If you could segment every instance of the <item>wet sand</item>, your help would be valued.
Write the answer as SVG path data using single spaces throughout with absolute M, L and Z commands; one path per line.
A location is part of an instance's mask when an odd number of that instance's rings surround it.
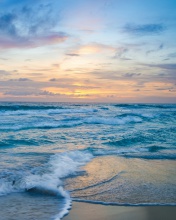
M 67 216 L 65 216 L 63 220 L 172 220 L 176 219 L 176 206 L 140 206 L 136 207 L 122 206 L 107 206 L 103 205 L 86 203 L 78 202 L 73 202 L 73 204 L 72 208 Z

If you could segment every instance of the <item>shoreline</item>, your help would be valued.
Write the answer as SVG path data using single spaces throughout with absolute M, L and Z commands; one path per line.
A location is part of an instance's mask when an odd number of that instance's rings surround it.
M 72 206 L 72 208 L 68 214 L 62 219 L 65 220 L 117 220 L 168 220 L 173 220 L 176 215 L 176 206 L 165 206 L 167 205 L 159 206 L 119 206 L 111 205 L 95 204 L 83 202 L 73 201 Z

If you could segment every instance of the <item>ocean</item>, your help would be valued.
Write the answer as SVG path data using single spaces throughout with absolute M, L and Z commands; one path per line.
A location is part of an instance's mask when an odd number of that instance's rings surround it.
M 172 104 L 103 104 L 97 103 L 93 104 L 65 103 L 16 103 L 0 102 L 0 109 L 0 216 L 0 220 L 47 220 L 51 219 L 58 220 L 68 213 L 73 201 L 79 201 L 109 205 L 141 206 L 146 205 L 176 205 L 176 105 Z

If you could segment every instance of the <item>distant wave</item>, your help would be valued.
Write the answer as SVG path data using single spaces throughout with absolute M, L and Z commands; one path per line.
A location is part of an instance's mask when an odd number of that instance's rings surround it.
M 53 120 L 47 120 L 47 117 L 46 120 L 41 120 L 41 119 L 37 121 L 33 120 L 29 121 L 29 122 L 27 121 L 23 123 L 13 125 L 9 124 L 0 125 L 0 130 L 3 131 L 18 131 L 22 130 L 37 129 L 48 129 L 63 128 L 74 127 L 79 125 L 83 123 L 81 120 L 57 120 L 51 119 Z
M 12 139 L 8 139 L 1 141 L 0 142 L 0 147 L 10 147 L 20 145 L 27 145 L 29 146 L 34 145 L 38 145 L 38 142 L 33 140 L 21 139 L 14 139 L 10 138 Z
M 21 137 L 19 139 L 10 137 L 8 139 L 4 139 L 0 141 L 0 148 L 8 148 L 20 146 L 38 146 L 42 144 L 43 145 L 50 144 L 54 144 L 54 142 L 50 140 L 42 139 L 42 138 L 37 140 L 35 139 L 29 139 Z
M 135 122 L 138 123 L 136 122 L 140 122 L 143 120 L 140 117 L 126 116 L 125 117 L 119 118 L 112 118 L 108 117 L 110 118 L 106 117 L 107 118 L 99 117 L 91 117 L 86 119 L 85 122 L 89 124 L 98 124 L 113 125 L 117 125 L 129 123 Z
M 140 108 L 146 108 L 144 109 L 149 108 L 159 108 L 163 109 L 168 108 L 176 108 L 176 104 L 115 104 L 112 106 L 116 107 L 129 108 L 127 109 L 131 108 L 135 109 Z
M 111 140 L 107 142 L 102 143 L 110 146 L 118 147 L 123 146 L 125 147 L 136 144 L 137 143 L 145 141 L 147 138 L 148 137 L 138 134 L 136 135 L 124 137 L 119 138 L 119 140 Z
M 107 125 L 122 125 L 130 123 L 138 123 L 142 122 L 142 118 L 134 116 L 128 116 L 116 118 L 110 117 L 102 117 L 96 116 L 90 117 L 92 116 L 88 116 L 86 117 L 74 118 L 69 118 L 65 119 L 57 120 L 51 118 L 41 119 L 40 116 L 38 121 L 34 120 L 31 120 L 20 124 L 16 124 L 12 126 L 11 124 L 4 124 L 0 125 L 0 130 L 16 130 L 35 129 L 46 129 L 63 128 L 72 127 L 84 124 L 90 124 L 94 125 L 98 124 Z
M 55 108 L 57 107 L 51 108 L 47 108 L 47 107 L 45 108 L 36 108 L 22 109 L 4 110 L 0 110 L 0 115 L 9 116 L 13 115 L 11 116 L 31 115 L 38 116 L 39 114 L 42 115 L 49 115 L 60 114 L 64 114 L 83 113 L 90 113 L 97 112 L 98 110 L 90 108 L 74 109 L 76 108 Z
M 112 107 L 116 107 L 126 109 L 157 109 L 155 108 L 162 109 L 174 109 L 176 108 L 176 104 L 108 104 L 104 106 L 94 104 L 90 105 L 68 104 L 59 104 L 55 103 L 51 104 L 41 103 L 33 103 L 23 104 L 25 103 L 18 104 L 14 104 L 10 103 L 8 104 L 0 103 L 0 112 L 19 112 L 24 113 L 22 112 L 33 111 L 47 111 L 51 113 L 58 113 L 67 112 L 65 113 L 74 112 L 95 112 L 99 110 L 97 109 L 108 110 Z
M 157 114 L 154 112 L 145 112 L 145 113 L 142 111 L 133 111 L 135 112 L 122 113 L 116 116 L 117 118 L 119 117 L 123 118 L 124 117 L 141 117 L 143 119 L 147 118 L 148 119 L 153 118 L 161 115 L 158 113 Z
M 20 104 L 22 105 L 17 105 L 13 104 L 15 105 L 9 104 L 11 105 L 0 105 L 0 111 L 13 111 L 26 110 L 24 111 L 31 110 L 40 110 L 55 109 L 60 109 L 64 108 L 62 106 L 46 105 L 37 105 L 39 104 L 33 105 L 35 104 L 31 105 L 30 104 L 28 105 Z

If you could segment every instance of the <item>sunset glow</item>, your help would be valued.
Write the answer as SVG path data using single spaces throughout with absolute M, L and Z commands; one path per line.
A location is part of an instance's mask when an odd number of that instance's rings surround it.
M 176 102 L 176 43 L 175 39 L 176 33 L 176 12 L 175 14 L 176 2 L 173 0 L 148 0 L 144 1 L 136 0 L 58 0 L 40 0 L 36 1 L 32 0 L 0 0 L 0 101 L 24 101 L 89 102 L 163 102 L 172 103 Z

